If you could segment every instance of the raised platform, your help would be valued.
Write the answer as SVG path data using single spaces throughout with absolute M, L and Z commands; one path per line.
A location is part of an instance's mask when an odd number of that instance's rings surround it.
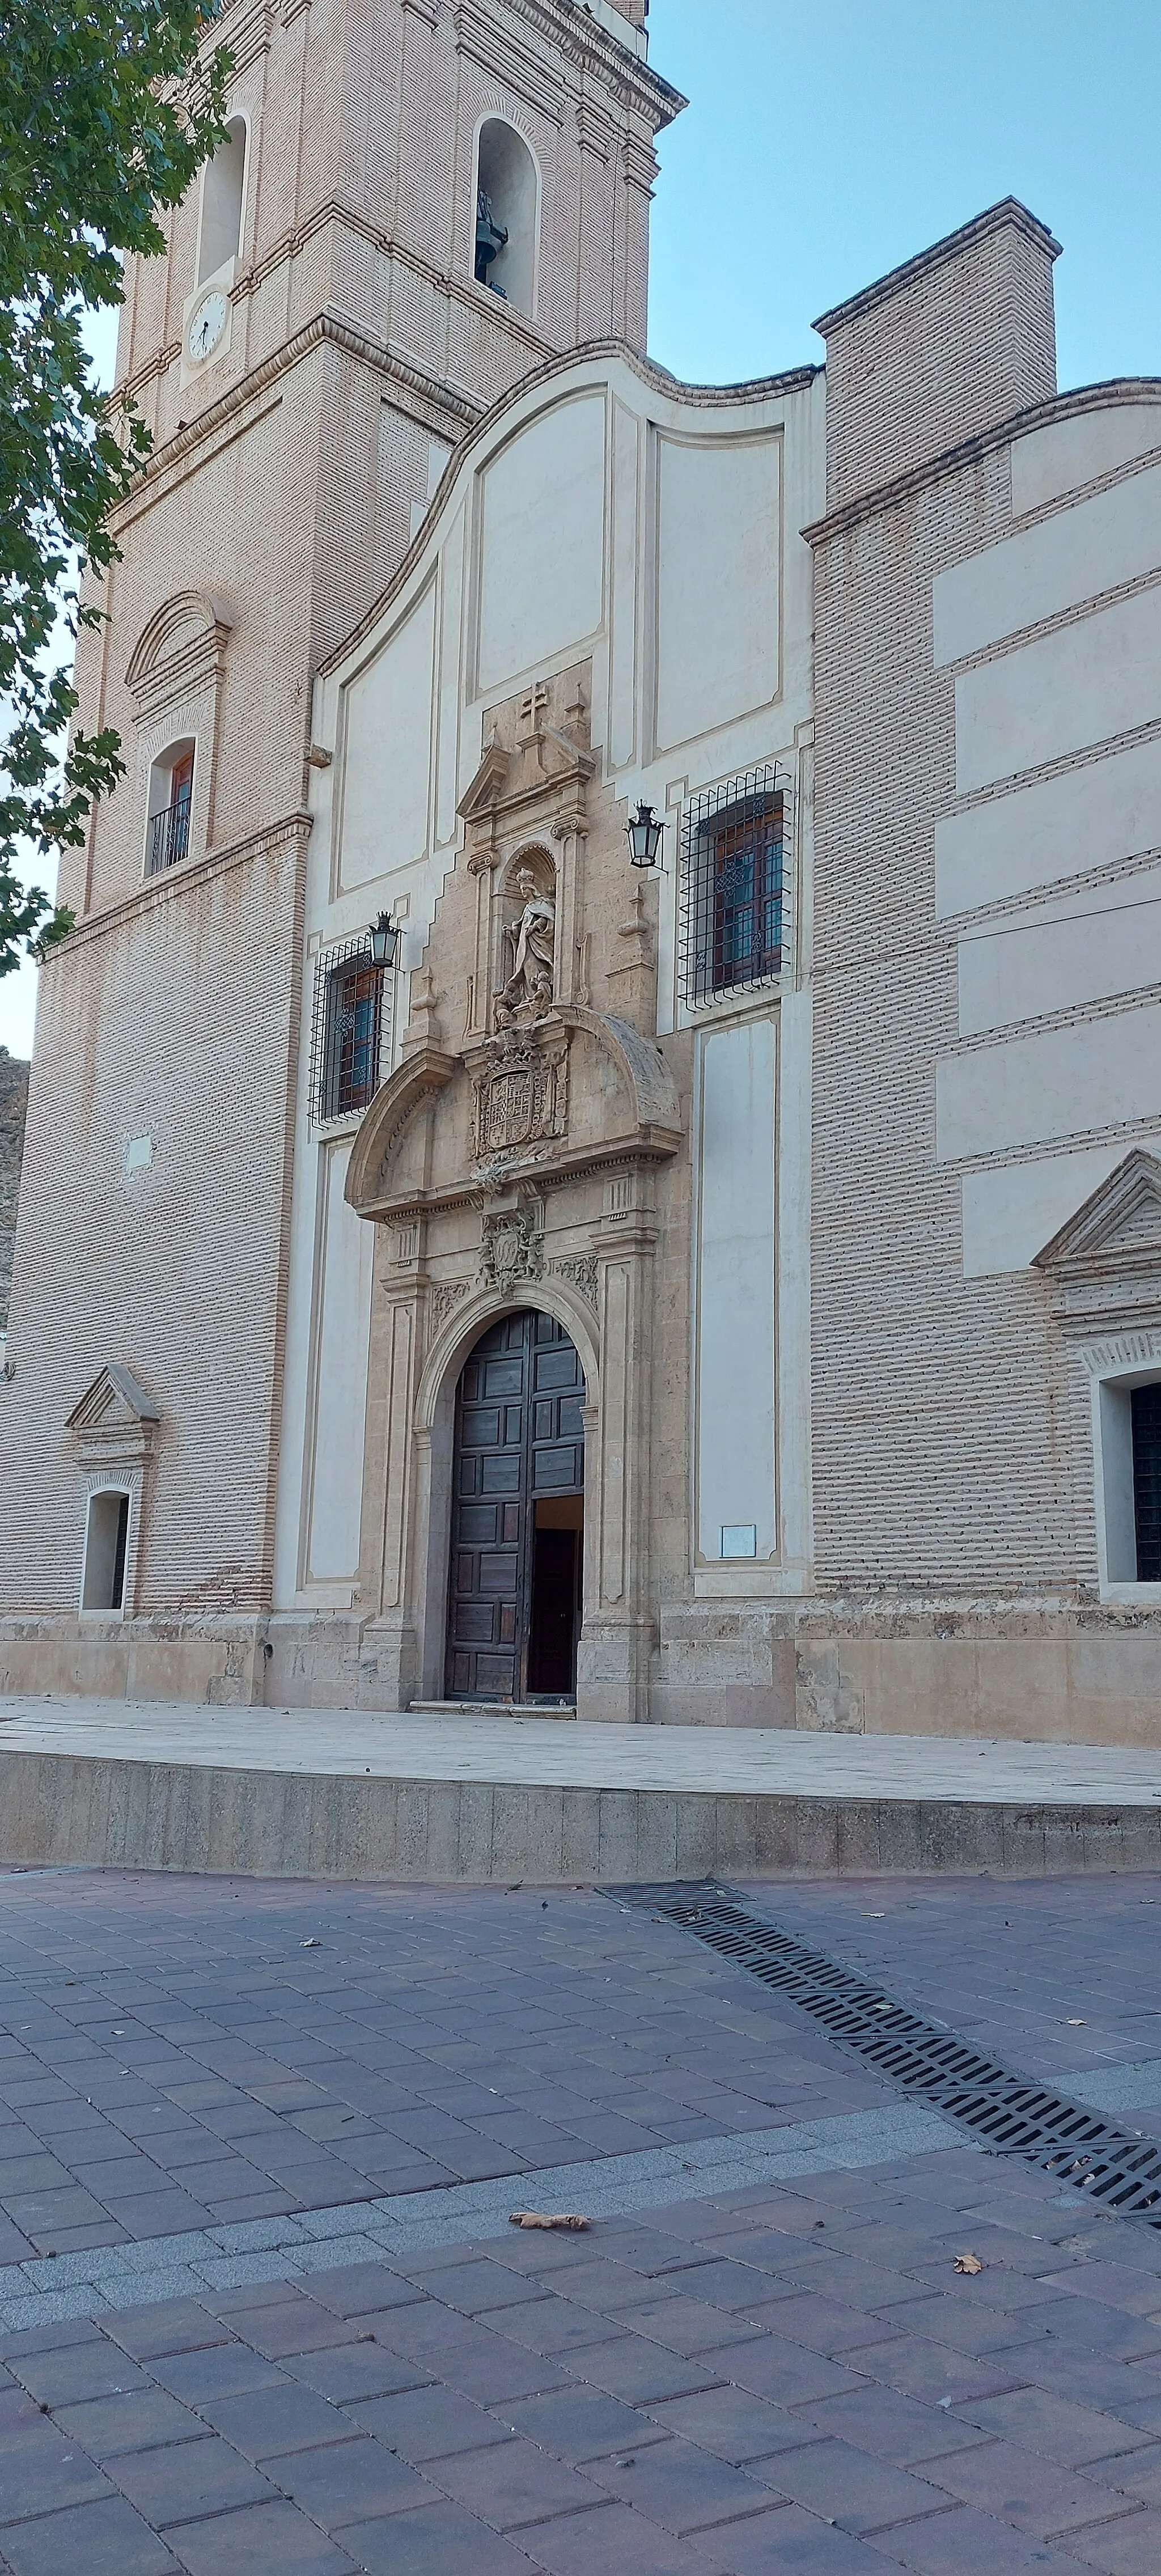
M 906 1871 L 993 1871 L 1024 1875 L 1113 1867 L 1161 1868 L 1161 1761 L 1138 1749 L 889 1736 L 860 1737 L 746 1729 L 639 1728 L 501 1716 L 369 1716 L 347 1711 L 241 1711 L 104 1701 L 0 1699 L 0 1862 L 353 1878 L 494 1882 L 653 1881 L 718 1873 L 844 1875 Z

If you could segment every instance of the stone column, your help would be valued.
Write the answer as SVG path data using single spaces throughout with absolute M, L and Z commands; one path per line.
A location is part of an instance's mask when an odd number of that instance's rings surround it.
M 653 1318 L 653 1258 L 657 1235 L 650 1167 L 615 1172 L 605 1185 L 605 1209 L 594 1243 L 601 1336 L 600 1402 L 592 1432 L 588 1430 L 594 1408 L 586 1408 L 586 1440 L 591 1439 L 591 1472 L 586 1472 L 585 1617 L 578 1648 L 577 1717 L 639 1723 L 647 1718 L 649 1662 L 656 1628 L 650 1594 L 650 1440 Z
M 362 1541 L 358 1604 L 368 1621 L 362 1638 L 360 1699 L 367 1705 L 387 1709 L 405 1709 L 419 1689 L 419 1640 L 411 1580 L 416 1499 L 414 1404 L 422 1358 L 423 1316 L 428 1288 L 419 1223 L 382 1227 L 386 1247 L 377 1256 L 373 1288 L 361 1525 Z

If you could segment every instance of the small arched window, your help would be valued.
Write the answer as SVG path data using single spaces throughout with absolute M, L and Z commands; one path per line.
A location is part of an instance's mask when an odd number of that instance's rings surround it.
M 241 246 L 245 180 L 247 132 L 245 118 L 237 117 L 228 122 L 225 139 L 206 166 L 203 181 L 197 283 L 213 275 L 238 254 Z
M 529 148 L 514 128 L 498 118 L 488 118 L 480 127 L 477 150 L 475 273 L 477 281 L 495 291 L 526 315 L 532 315 L 535 297 L 538 200 L 538 169 Z
M 195 743 L 188 737 L 168 746 L 150 765 L 145 872 L 150 877 L 185 859 L 189 852 L 194 770 Z

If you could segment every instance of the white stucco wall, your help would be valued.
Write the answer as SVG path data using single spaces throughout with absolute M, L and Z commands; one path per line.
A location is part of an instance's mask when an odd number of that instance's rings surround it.
M 938 575 L 932 588 L 935 662 L 955 669 L 956 785 L 963 802 L 937 822 L 937 917 L 958 920 L 959 1051 L 941 1061 L 936 1074 L 936 1155 L 974 1165 L 961 1175 L 964 1273 L 972 1277 L 1023 1268 L 1134 1146 L 1161 1143 L 1161 693 L 1161 405 L 1110 400 L 1107 410 L 1091 403 L 1017 442 L 1012 451 L 1013 510 L 1040 514 L 1009 539 Z

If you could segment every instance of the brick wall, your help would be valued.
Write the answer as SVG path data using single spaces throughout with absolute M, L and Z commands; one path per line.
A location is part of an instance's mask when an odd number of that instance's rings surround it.
M 820 319 L 815 326 L 827 339 L 827 507 L 871 490 L 1053 394 L 1056 387 L 1052 264 L 1060 247 L 1042 225 L 1015 201 L 1007 200 Z
M 816 533 L 816 987 L 812 1233 L 813 1439 L 818 1577 L 823 1587 L 1005 1591 L 1095 1578 L 1095 1544 L 1083 1473 L 1085 1422 L 1038 1273 L 964 1281 L 958 1177 L 935 1165 L 935 1064 L 958 1036 L 955 936 L 935 921 L 934 818 L 954 800 L 954 711 L 951 675 L 932 669 L 932 576 L 1010 530 L 1009 448 L 997 440 L 971 461 L 915 477 L 918 488 L 840 511 Z M 828 394 L 828 438 L 836 486 L 906 462 L 900 443 L 876 445 L 870 369 L 853 382 L 854 355 L 882 326 L 884 407 L 914 458 L 999 423 L 1010 395 L 1026 401 L 1052 343 L 1038 288 L 1024 308 L 1009 296 L 1017 253 L 1035 255 L 1050 290 L 1047 239 L 1030 220 L 972 227 L 907 270 L 889 300 L 862 299 Z M 936 287 L 952 347 L 941 379 L 930 334 Z M 962 383 L 968 361 L 977 385 L 970 405 Z
M 280 1252 L 288 1187 L 287 1070 L 296 1015 L 300 850 L 286 834 L 184 885 L 162 887 L 112 924 L 83 933 L 44 968 L 8 1346 L 17 1366 L 3 1412 L 5 1475 L 20 1507 L 7 1515 L 0 1573 L 0 1607 L 75 1610 L 80 1566 L 80 1468 L 65 1419 L 106 1361 L 123 1362 L 160 1405 L 161 1420 L 146 1489 L 138 1609 L 163 1614 L 185 1601 L 207 1609 L 254 1608 L 267 1596 L 271 1541 L 271 1437 L 280 1349 Z M 126 1172 L 124 1145 L 139 1135 L 152 1140 L 148 1167 Z
M 4 1330 L 7 1318 L 27 1106 L 29 1069 L 27 1061 L 14 1058 L 0 1045 L 0 1333 Z

